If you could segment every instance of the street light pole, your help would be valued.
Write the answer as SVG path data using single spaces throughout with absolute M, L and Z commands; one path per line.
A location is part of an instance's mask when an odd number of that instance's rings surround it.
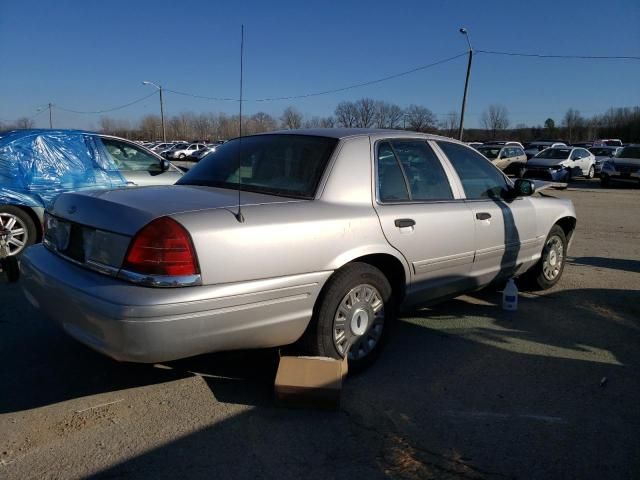
M 162 86 L 161 86 L 149 81 L 143 81 L 142 84 L 145 85 L 151 85 L 157 88 L 159 92 L 160 103 L 161 121 L 163 138 L 163 142 L 167 143 L 166 142 L 166 134 L 164 118 L 163 103 L 163 91 Z
M 468 32 L 466 28 L 460 28 L 460 33 L 464 35 L 467 41 L 469 49 L 468 56 L 468 62 L 465 83 L 461 112 L 459 130 L 458 135 L 461 142 L 463 138 L 464 120 L 469 81 L 472 63 L 473 55 L 473 50 L 470 41 Z
M 50 128 L 51 130 L 53 128 L 52 123 L 52 104 L 50 103 L 48 103 L 49 114 L 49 118 Z

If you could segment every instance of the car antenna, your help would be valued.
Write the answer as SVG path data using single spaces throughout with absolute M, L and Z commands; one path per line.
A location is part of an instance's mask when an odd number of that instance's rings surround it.
M 237 158 L 238 174 L 238 206 L 237 213 L 233 215 L 239 223 L 244 223 L 245 220 L 241 210 L 241 166 L 242 144 L 242 114 L 243 92 L 243 60 L 244 38 L 244 26 L 242 23 L 241 28 L 240 58 L 240 86 L 239 109 L 239 134 Z

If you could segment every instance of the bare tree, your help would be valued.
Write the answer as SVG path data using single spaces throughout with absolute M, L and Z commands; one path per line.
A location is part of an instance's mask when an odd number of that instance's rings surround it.
M 338 126 L 346 128 L 351 128 L 356 126 L 357 120 L 357 108 L 353 102 L 343 101 L 338 104 L 335 111 L 336 122 Z
M 303 119 L 302 115 L 298 110 L 291 106 L 285 109 L 280 119 L 282 127 L 286 129 L 296 129 L 301 128 Z
M 375 126 L 378 128 L 396 128 L 399 126 L 403 116 L 403 110 L 397 105 L 382 101 L 377 101 L 375 104 Z
M 16 120 L 15 124 L 15 128 L 18 129 L 31 129 L 34 127 L 35 123 L 33 120 L 27 117 L 21 117 Z
M 459 127 L 459 114 L 455 111 L 451 111 L 445 116 L 440 125 L 440 128 L 445 131 L 446 135 L 449 137 L 456 137 Z
M 356 121 L 354 126 L 358 128 L 370 128 L 374 123 L 376 112 L 376 103 L 373 99 L 367 98 L 362 98 L 355 102 L 356 117 Z
M 251 133 L 258 133 L 276 130 L 277 128 L 277 121 L 270 115 L 264 112 L 259 112 L 251 116 L 250 120 L 252 124 Z
M 431 110 L 425 107 L 416 105 L 410 105 L 407 109 L 405 114 L 406 116 L 406 125 L 412 130 L 420 132 L 425 132 L 437 130 L 437 121 L 436 117 Z
M 498 131 L 502 131 L 508 128 L 509 124 L 508 111 L 506 107 L 502 105 L 492 104 L 482 113 L 481 121 L 486 130 L 490 130 L 492 133 L 492 138 L 495 138 Z
M 567 131 L 567 141 L 572 142 L 579 134 L 578 130 L 582 128 L 585 122 L 579 111 L 572 108 L 568 109 L 563 118 L 563 125 Z

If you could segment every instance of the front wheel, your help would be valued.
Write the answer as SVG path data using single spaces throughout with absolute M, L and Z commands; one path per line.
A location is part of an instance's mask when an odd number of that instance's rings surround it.
M 8 205 L 10 206 L 0 206 L 0 229 L 4 229 L 8 233 L 6 238 L 8 253 L 11 256 L 18 255 L 27 247 L 35 242 L 37 234 L 36 226 L 29 214 L 20 208 Z
M 602 187 L 606 188 L 610 186 L 611 182 L 610 183 L 610 179 L 607 175 L 603 175 L 601 174 L 600 182 Z
M 522 277 L 526 286 L 534 290 L 545 290 L 550 288 L 557 284 L 562 275 L 566 261 L 567 247 L 567 243 L 566 236 L 562 228 L 558 225 L 554 225 L 551 229 L 546 239 L 540 259 L 532 269 L 525 273 Z
M 593 165 L 592 165 L 589 170 L 587 176 L 588 179 L 593 179 L 595 176 L 595 169 Z
M 181 154 L 177 157 L 181 160 L 183 160 L 186 156 L 186 155 L 182 153 L 183 154 Z
M 307 354 L 341 359 L 348 355 L 349 367 L 351 371 L 361 370 L 373 362 L 380 353 L 387 337 L 390 324 L 395 314 L 395 309 L 390 282 L 380 270 L 368 264 L 354 262 L 335 273 L 326 286 L 317 302 L 312 319 L 300 342 L 301 346 Z

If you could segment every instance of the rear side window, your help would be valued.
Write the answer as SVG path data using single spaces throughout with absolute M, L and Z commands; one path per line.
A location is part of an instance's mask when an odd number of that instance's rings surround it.
M 436 142 L 446 155 L 456 171 L 464 188 L 467 199 L 476 199 L 499 198 L 503 189 L 507 186 L 507 181 L 503 174 L 487 160 L 472 149 L 458 144 L 442 141 Z
M 425 141 L 415 140 L 396 140 L 380 143 L 378 150 L 378 190 L 380 200 L 384 202 L 401 201 L 425 201 L 452 200 L 453 196 L 448 179 L 439 160 L 433 151 Z

